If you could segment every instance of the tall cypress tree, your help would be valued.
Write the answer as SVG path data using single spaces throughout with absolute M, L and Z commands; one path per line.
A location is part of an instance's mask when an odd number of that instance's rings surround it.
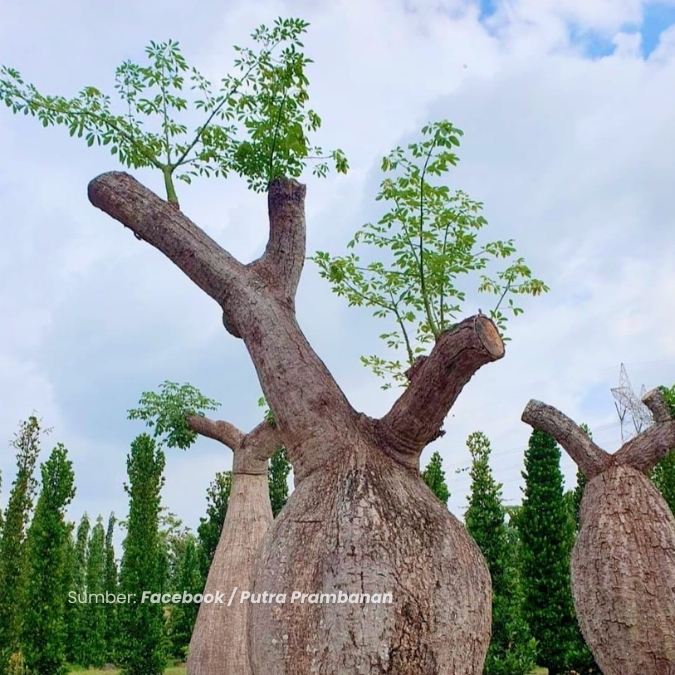
M 75 495 L 73 468 L 64 445 L 58 444 L 52 452 L 48 460 L 41 465 L 42 487 L 27 538 L 27 567 L 26 600 L 23 610 L 22 645 L 27 671 L 41 675 L 61 675 L 65 673 L 66 647 L 65 603 L 66 593 L 64 572 L 67 561 L 67 541 L 69 528 L 65 521 L 65 509 Z
M 231 471 L 217 473 L 214 479 L 207 489 L 207 504 L 206 517 L 200 518 L 198 529 L 200 569 L 202 580 L 202 587 L 204 586 L 212 560 L 216 550 L 226 515 L 231 487 Z
M 116 521 L 114 513 L 109 516 L 105 539 L 104 585 L 104 591 L 108 594 L 117 595 L 118 587 L 118 573 L 113 542 L 114 532 Z M 106 660 L 115 663 L 116 616 L 116 603 L 105 603 L 105 632 L 104 636 L 105 646 Z
M 521 540 L 521 566 L 525 596 L 525 614 L 532 634 L 537 641 L 537 660 L 539 665 L 548 669 L 550 675 L 560 675 L 570 668 L 574 650 L 579 638 L 579 630 L 574 611 L 571 591 L 570 570 L 571 551 L 574 543 L 574 526 L 572 514 L 563 493 L 563 478 L 560 468 L 560 451 L 553 437 L 535 430 L 530 437 L 528 448 L 525 453 L 525 470 L 522 475 L 525 480 L 523 505 L 516 521 Z
M 129 482 L 124 486 L 129 498 L 129 510 L 120 577 L 120 592 L 132 595 L 134 602 L 120 605 L 118 609 L 118 662 L 124 674 L 133 675 L 162 675 L 166 662 L 163 610 L 161 603 L 142 602 L 144 590 L 152 593 L 160 592 L 163 580 L 162 555 L 159 528 L 159 519 L 165 460 L 163 452 L 155 446 L 154 440 L 148 434 L 142 434 L 133 441 L 127 463 Z
M 86 633 L 84 666 L 100 667 L 105 663 L 106 655 L 105 632 L 105 603 L 100 601 L 99 596 L 105 594 L 105 533 L 102 517 L 99 516 L 91 532 L 87 548 L 85 583 L 87 595 L 95 600 L 84 605 L 83 620 Z
M 69 586 L 68 591 L 76 593 L 78 600 L 86 591 L 86 559 L 90 528 L 90 521 L 88 516 L 85 512 L 81 518 L 76 531 L 75 538 L 69 542 L 69 555 L 70 559 L 68 576 Z M 67 659 L 71 664 L 86 665 L 86 627 L 84 621 L 86 606 L 78 601 L 76 602 L 68 602 L 66 608 L 67 649 L 66 651 Z
M 536 646 L 523 615 L 523 597 L 515 557 L 515 551 L 508 538 L 504 519 L 505 513 L 502 503 L 502 485 L 495 482 L 489 462 L 491 450 L 488 438 L 481 431 L 469 435 L 467 442 L 472 459 L 470 472 L 471 486 L 468 508 L 465 515 L 466 526 L 483 553 L 491 575 L 493 595 L 492 637 L 484 668 L 484 675 L 524 675 L 531 672 L 535 664 Z
M 276 518 L 288 499 L 289 490 L 288 485 L 288 476 L 291 470 L 291 465 L 288 459 L 284 448 L 279 448 L 272 456 L 269 463 L 268 475 L 269 491 L 273 515 Z
M 11 656 L 20 650 L 21 622 L 23 608 L 26 574 L 26 548 L 25 544 L 26 532 L 37 484 L 33 474 L 40 449 L 40 437 L 48 430 L 43 430 L 37 417 L 33 416 L 20 423 L 19 430 L 11 444 L 17 451 L 17 473 L 10 492 L 4 519 L 4 524 L 0 541 L 0 675 L 7 673 Z
M 180 603 L 172 607 L 169 628 L 172 654 L 175 658 L 183 660 L 187 658 L 187 651 L 199 608 L 199 604 L 193 603 Z M 179 571 L 176 585 L 174 591 L 181 594 L 187 593 L 193 596 L 202 592 L 203 588 L 202 577 L 200 571 L 197 544 L 194 535 L 190 535 L 186 538 L 179 566 Z
M 450 493 L 445 478 L 445 473 L 442 467 L 442 457 L 436 450 L 432 455 L 428 464 L 422 473 L 422 478 L 427 485 L 443 504 L 447 506 L 447 502 L 450 496 Z

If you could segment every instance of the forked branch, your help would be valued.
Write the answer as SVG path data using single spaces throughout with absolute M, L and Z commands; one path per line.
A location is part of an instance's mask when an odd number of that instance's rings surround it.
M 277 429 L 266 421 L 262 422 L 246 435 L 228 421 L 215 421 L 199 415 L 188 415 L 186 420 L 191 429 L 200 435 L 219 441 L 231 449 L 234 453 L 233 474 L 260 475 L 266 475 L 268 461 L 275 451 L 283 446 Z

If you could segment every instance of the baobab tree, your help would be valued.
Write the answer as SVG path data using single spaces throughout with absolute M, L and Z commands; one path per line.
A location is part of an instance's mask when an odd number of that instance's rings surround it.
M 675 671 L 675 520 L 666 502 L 648 478 L 653 468 L 675 445 L 675 423 L 661 391 L 657 389 L 646 394 L 643 400 L 653 414 L 656 424 L 626 443 L 614 454 L 608 454 L 593 442 L 588 434 L 557 409 L 537 401 L 530 401 L 522 414 L 523 421 L 555 438 L 574 460 L 586 478 L 580 511 L 579 530 L 572 557 L 572 583 L 575 608 L 583 635 L 604 675 L 673 675 Z
M 364 228 L 354 239 L 380 249 L 388 241 L 392 262 L 363 265 L 355 254 L 340 259 L 317 253 L 316 260 L 337 293 L 395 319 L 398 329 L 384 336 L 391 348 L 403 347 L 408 362 L 369 360 L 376 372 L 391 374 L 405 387 L 387 414 L 378 420 L 355 410 L 298 325 L 294 301 L 306 257 L 305 186 L 297 181 L 310 158 L 318 157 L 315 174 L 326 175 L 329 160 L 340 173 L 348 169 L 343 153 L 312 148 L 306 136 L 319 127 L 320 118 L 305 108 L 307 82 L 299 37 L 308 25 L 300 20 L 277 20 L 272 29 L 261 27 L 251 37 L 262 49 L 238 49 L 237 77 L 227 76 L 218 90 L 194 69 L 189 69 L 175 42 L 149 45 L 150 67 L 124 63 L 116 72 L 116 88 L 128 112 L 114 114 L 109 97 L 89 86 L 73 99 L 42 95 L 13 69 L 1 69 L 0 96 L 15 111 L 37 116 L 45 125 L 62 124 L 91 144 L 105 144 L 128 167 L 161 170 L 167 199 L 160 198 L 127 173 L 114 171 L 96 177 L 88 186 L 89 201 L 163 254 L 220 306 L 225 330 L 245 344 L 274 419 L 274 430 L 263 424 L 246 437 L 225 423 L 191 418 L 190 430 L 217 438 L 234 449 L 234 472 L 241 480 L 241 510 L 228 506 L 237 570 L 212 570 L 208 584 L 251 584 L 250 591 L 284 597 L 286 602 L 257 603 L 231 621 L 229 635 L 215 614 L 200 613 L 191 672 L 232 672 L 214 665 L 215 643 L 227 641 L 255 675 L 324 674 L 479 675 L 490 639 L 491 590 L 489 573 L 476 543 L 419 478 L 419 454 L 441 434 L 444 419 L 465 385 L 479 368 L 504 356 L 502 301 L 508 297 L 508 311 L 518 314 L 511 295 L 546 291 L 520 258 L 492 277 L 481 275 L 477 291 L 495 294 L 499 300 L 489 316 L 460 317 L 465 294 L 454 285 L 457 276 L 486 269 L 488 263 L 514 255 L 513 241 L 477 243 L 478 231 L 486 224 L 478 203 L 431 181 L 456 164 L 460 131 L 444 120 L 422 128 L 423 141 L 393 150 L 381 167 L 396 177 L 383 179 L 379 199 L 393 206 L 377 225 Z M 245 175 L 251 188 L 268 194 L 269 237 L 262 256 L 242 264 L 180 211 L 174 178 L 190 181 L 195 175 Z M 271 527 L 269 505 L 263 498 L 254 509 L 245 485 L 255 483 L 258 494 L 267 457 L 282 444 L 294 469 L 295 490 Z M 189 107 L 181 92 L 187 77 L 200 97 L 193 105 L 207 117 L 192 135 L 170 115 Z M 351 601 L 323 603 L 291 601 L 292 593 L 346 595 Z M 137 117 L 158 117 L 160 131 L 145 131 Z M 392 594 L 393 603 L 366 603 L 364 598 Z M 246 532 L 255 541 L 266 528 L 261 544 L 245 548 Z

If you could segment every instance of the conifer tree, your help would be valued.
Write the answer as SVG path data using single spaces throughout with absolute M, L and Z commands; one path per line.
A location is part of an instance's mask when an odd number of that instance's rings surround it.
M 205 583 L 219 540 L 227 510 L 231 486 L 231 471 L 217 473 L 214 479 L 207 489 L 207 506 L 206 517 L 200 518 L 200 524 L 198 528 L 200 570 L 202 581 L 202 587 Z
M 163 582 L 162 555 L 159 528 L 159 518 L 161 507 L 161 492 L 164 482 L 163 473 L 165 462 L 164 455 L 149 435 L 143 433 L 132 442 L 127 464 L 129 482 L 124 486 L 129 498 L 129 510 L 120 577 L 120 593 L 132 594 L 132 603 L 120 605 L 118 609 L 118 629 L 119 637 L 117 649 L 118 661 L 124 675 L 162 675 L 166 662 L 163 610 L 161 603 L 142 602 L 144 592 L 159 593 Z
M 117 595 L 118 585 L 118 572 L 113 543 L 114 531 L 116 520 L 114 513 L 110 513 L 105 538 L 104 586 L 104 592 L 107 594 Z M 116 619 L 116 603 L 105 603 L 105 632 L 104 636 L 106 651 L 106 661 L 114 663 L 115 659 Z
M 70 537 L 69 546 L 70 559 L 68 576 L 69 586 L 68 591 L 76 594 L 77 601 L 66 605 L 67 648 L 66 653 L 68 662 L 79 665 L 86 665 L 86 627 L 84 622 L 85 606 L 79 599 L 86 593 L 86 565 L 87 547 L 91 525 L 86 511 L 82 516 L 76 530 L 74 540 Z
M 69 528 L 65 521 L 65 510 L 75 494 L 73 467 L 64 445 L 58 444 L 52 452 L 48 460 L 41 465 L 42 487 L 27 538 L 27 566 L 26 599 L 23 609 L 22 638 L 22 648 L 27 672 L 43 675 L 61 675 L 65 673 L 66 645 L 65 605 L 66 593 L 64 572 L 67 562 L 67 540 Z
M 445 473 L 442 467 L 442 457 L 436 450 L 432 455 L 428 464 L 422 473 L 423 480 L 440 501 L 446 506 L 450 493 L 445 478 Z
M 566 672 L 579 657 L 576 653 L 581 638 L 574 610 L 571 590 L 570 571 L 571 552 L 574 542 L 574 526 L 573 517 L 563 491 L 563 478 L 560 468 L 560 450 L 552 436 L 535 430 L 531 435 L 525 455 L 525 470 L 522 475 L 525 480 L 523 505 L 516 521 L 521 540 L 521 566 L 525 598 L 524 610 L 531 632 L 537 642 L 537 663 L 548 670 L 551 675 L 559 675 Z
M 492 637 L 484 668 L 483 675 L 524 675 L 531 672 L 535 664 L 536 646 L 523 615 L 523 597 L 513 548 L 510 544 L 504 520 L 505 513 L 502 503 L 502 485 L 495 482 L 489 462 L 491 451 L 489 440 L 482 432 L 471 433 L 467 441 L 472 459 L 470 472 L 471 486 L 468 508 L 465 515 L 466 526 L 484 555 L 492 580 L 493 599 L 492 610 Z
M 199 608 L 199 604 L 192 602 L 182 602 L 172 607 L 169 628 L 172 654 L 176 659 L 185 660 L 187 656 L 187 651 Z M 182 596 L 185 592 L 193 597 L 203 591 L 203 583 L 200 571 L 197 544 L 195 536 L 190 534 L 186 539 L 179 566 L 179 571 L 176 586 L 173 590 Z
M 275 452 L 270 459 L 268 473 L 269 489 L 270 499 L 273 515 L 276 518 L 288 499 L 289 490 L 288 485 L 288 476 L 291 470 L 291 466 L 288 460 L 285 449 L 282 447 Z
M 46 433 L 37 417 L 31 415 L 27 420 L 20 423 L 19 430 L 11 444 L 16 449 L 17 473 L 10 492 L 4 518 L 4 522 L 0 544 L 0 675 L 7 673 L 11 656 L 20 650 L 21 625 L 26 577 L 26 548 L 25 544 L 26 532 L 37 484 L 33 474 L 40 449 L 41 434 Z
M 91 597 L 96 596 L 93 602 L 87 602 L 84 606 L 83 616 L 86 635 L 85 645 L 85 659 L 82 665 L 100 667 L 105 663 L 106 657 L 105 630 L 105 603 L 99 600 L 99 596 L 105 594 L 105 533 L 102 517 L 99 516 L 91 532 L 87 548 L 85 583 L 87 595 Z

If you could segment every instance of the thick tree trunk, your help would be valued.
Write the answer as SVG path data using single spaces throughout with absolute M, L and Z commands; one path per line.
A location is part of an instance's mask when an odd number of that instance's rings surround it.
M 655 463 L 675 445 L 675 422 L 670 420 L 658 392 L 650 392 L 644 400 L 652 408 L 657 424 L 625 445 L 615 455 L 609 455 L 592 442 L 588 436 L 568 418 L 555 409 L 535 401 L 530 401 L 523 414 L 523 421 L 555 437 L 582 469 L 588 478 L 581 504 L 579 532 L 572 556 L 572 583 L 575 606 L 581 629 L 604 675 L 675 675 L 675 520 L 665 501 L 646 477 Z
M 375 447 L 347 442 L 333 447 L 336 456 L 329 464 L 305 479 L 295 490 L 268 535 L 256 567 L 254 592 L 286 593 L 285 604 L 251 604 L 249 628 L 253 673 L 269 675 L 395 674 L 400 675 L 481 675 L 489 642 L 491 618 L 490 575 L 478 548 L 465 529 L 424 485 L 417 471 L 402 466 Z M 293 593 L 356 595 L 357 603 L 344 602 L 312 603 L 312 598 L 294 599 Z M 361 594 L 391 595 L 392 603 L 365 602 Z
M 187 663 L 187 675 L 251 675 L 246 636 L 249 606 L 235 601 L 228 607 L 231 596 L 251 587 L 254 565 L 264 536 L 273 520 L 268 488 L 267 459 L 279 446 L 276 431 L 264 422 L 248 435 L 244 435 L 227 422 L 213 422 L 203 417 L 191 416 L 187 420 L 194 431 L 222 442 L 230 447 L 235 455 L 229 501 L 220 539 L 210 568 L 203 595 L 223 595 L 222 603 L 201 603 L 190 642 Z
M 480 675 L 489 641 L 491 602 L 488 571 L 479 550 L 453 516 L 441 506 L 419 478 L 419 455 L 427 444 L 439 436 L 444 419 L 465 384 L 481 366 L 504 356 L 504 347 L 495 325 L 484 316 L 471 317 L 438 338 L 429 356 L 409 372 L 410 384 L 388 414 L 378 421 L 356 413 L 296 323 L 294 299 L 305 256 L 304 186 L 292 180 L 274 180 L 268 193 L 270 236 L 264 255 L 243 266 L 187 218 L 125 174 L 110 173 L 93 180 L 88 189 L 91 201 L 166 255 L 222 307 L 225 329 L 245 342 L 293 468 L 296 488 L 285 508 L 266 535 L 256 567 L 254 591 L 287 595 L 285 603 L 253 603 L 249 627 L 249 656 L 254 674 L 399 675 Z M 293 593 L 392 593 L 393 604 L 333 603 L 317 605 L 290 602 Z

